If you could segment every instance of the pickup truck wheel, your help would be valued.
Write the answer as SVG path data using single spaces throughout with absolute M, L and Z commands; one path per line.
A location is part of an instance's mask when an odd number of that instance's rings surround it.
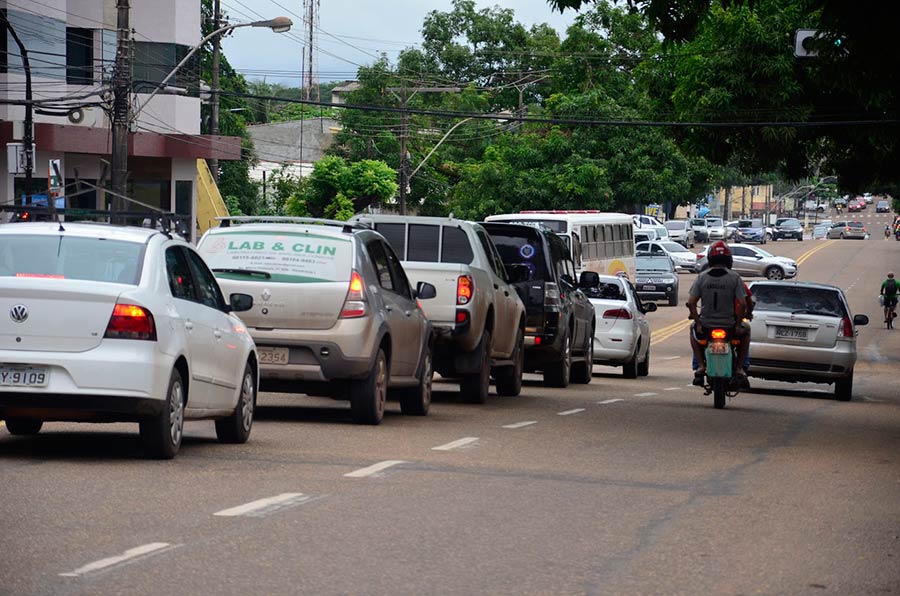
M 491 335 L 489 331 L 485 329 L 481 343 L 481 353 L 482 359 L 479 371 L 473 374 L 467 375 L 462 378 L 460 384 L 460 390 L 465 400 L 469 403 L 474 403 L 481 404 L 486 403 L 489 392 L 490 384 L 491 358 Z
M 569 386 L 572 364 L 571 341 L 570 336 L 567 331 L 563 338 L 561 360 L 546 366 L 544 372 L 544 382 L 545 386 L 560 388 L 565 388 Z
M 516 345 L 512 358 L 514 365 L 503 369 L 497 372 L 495 376 L 496 380 L 496 388 L 498 395 L 505 396 L 517 396 L 521 393 L 524 364 L 524 332 L 520 329 L 517 335 Z
M 34 435 L 38 434 L 42 427 L 44 421 L 40 420 L 18 418 L 5 419 L 5 424 L 9 433 L 13 435 Z
M 592 381 L 593 359 L 594 333 L 592 328 L 590 335 L 590 339 L 584 353 L 584 361 L 579 362 L 572 364 L 571 377 L 571 382 L 578 384 L 588 384 Z
M 349 389 L 351 406 L 351 412 L 354 422 L 358 424 L 377 425 L 382 421 L 384 413 L 389 374 L 387 359 L 383 349 L 379 349 L 371 372 L 364 379 L 351 381 Z
M 419 384 L 415 387 L 402 389 L 400 393 L 400 400 L 401 412 L 406 415 L 414 415 L 423 416 L 427 415 L 430 405 L 432 394 L 433 370 L 431 347 L 426 347 L 423 363 L 422 372 L 419 380 Z

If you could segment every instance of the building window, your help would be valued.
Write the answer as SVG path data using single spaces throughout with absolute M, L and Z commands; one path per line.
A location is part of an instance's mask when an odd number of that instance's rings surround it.
M 186 46 L 169 43 L 143 42 L 134 42 L 134 61 L 133 68 L 134 90 L 139 93 L 151 93 L 187 54 L 192 48 Z M 184 66 L 180 67 L 174 76 L 167 82 L 168 86 L 185 89 L 188 94 L 196 96 L 199 90 L 199 53 L 192 56 Z
M 66 31 L 66 79 L 68 84 L 77 85 L 91 85 L 93 81 L 93 31 L 88 29 L 68 27 Z
M 175 183 L 175 201 L 176 207 L 175 212 L 180 215 L 190 216 L 192 214 L 193 198 L 193 181 L 189 180 L 177 180 Z

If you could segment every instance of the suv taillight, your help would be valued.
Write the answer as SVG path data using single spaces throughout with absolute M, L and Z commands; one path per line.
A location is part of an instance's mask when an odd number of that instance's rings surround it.
M 853 324 L 850 318 L 845 316 L 842 320 L 838 332 L 838 338 L 852 339 L 854 336 Z
M 545 282 L 544 289 L 544 307 L 558 307 L 560 304 L 560 293 L 557 284 L 550 282 Z
M 474 282 L 471 276 L 466 275 L 458 276 L 457 285 L 457 305 L 466 305 L 470 303 L 474 294 Z
M 340 319 L 358 318 L 366 315 L 366 301 L 363 289 L 364 289 L 363 283 L 360 275 L 354 270 L 352 272 L 348 292 L 340 315 Z
M 156 341 L 157 337 L 153 315 L 145 308 L 135 305 L 118 303 L 115 306 L 103 338 L 114 339 L 126 339 Z

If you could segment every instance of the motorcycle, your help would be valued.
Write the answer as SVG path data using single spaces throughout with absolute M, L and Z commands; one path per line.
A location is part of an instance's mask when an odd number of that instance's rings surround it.
M 714 394 L 714 407 L 719 410 L 725 407 L 726 397 L 734 397 L 739 393 L 740 385 L 738 378 L 733 375 L 737 369 L 738 347 L 741 341 L 736 338 L 733 329 L 715 328 L 710 330 L 705 350 L 706 364 L 706 384 L 704 385 L 705 395 Z

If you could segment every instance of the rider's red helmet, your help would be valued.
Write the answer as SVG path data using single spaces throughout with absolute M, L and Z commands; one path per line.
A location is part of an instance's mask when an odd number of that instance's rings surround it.
M 723 266 L 728 268 L 732 268 L 733 260 L 731 251 L 725 242 L 720 240 L 710 245 L 707 256 L 708 262 L 710 266 Z

